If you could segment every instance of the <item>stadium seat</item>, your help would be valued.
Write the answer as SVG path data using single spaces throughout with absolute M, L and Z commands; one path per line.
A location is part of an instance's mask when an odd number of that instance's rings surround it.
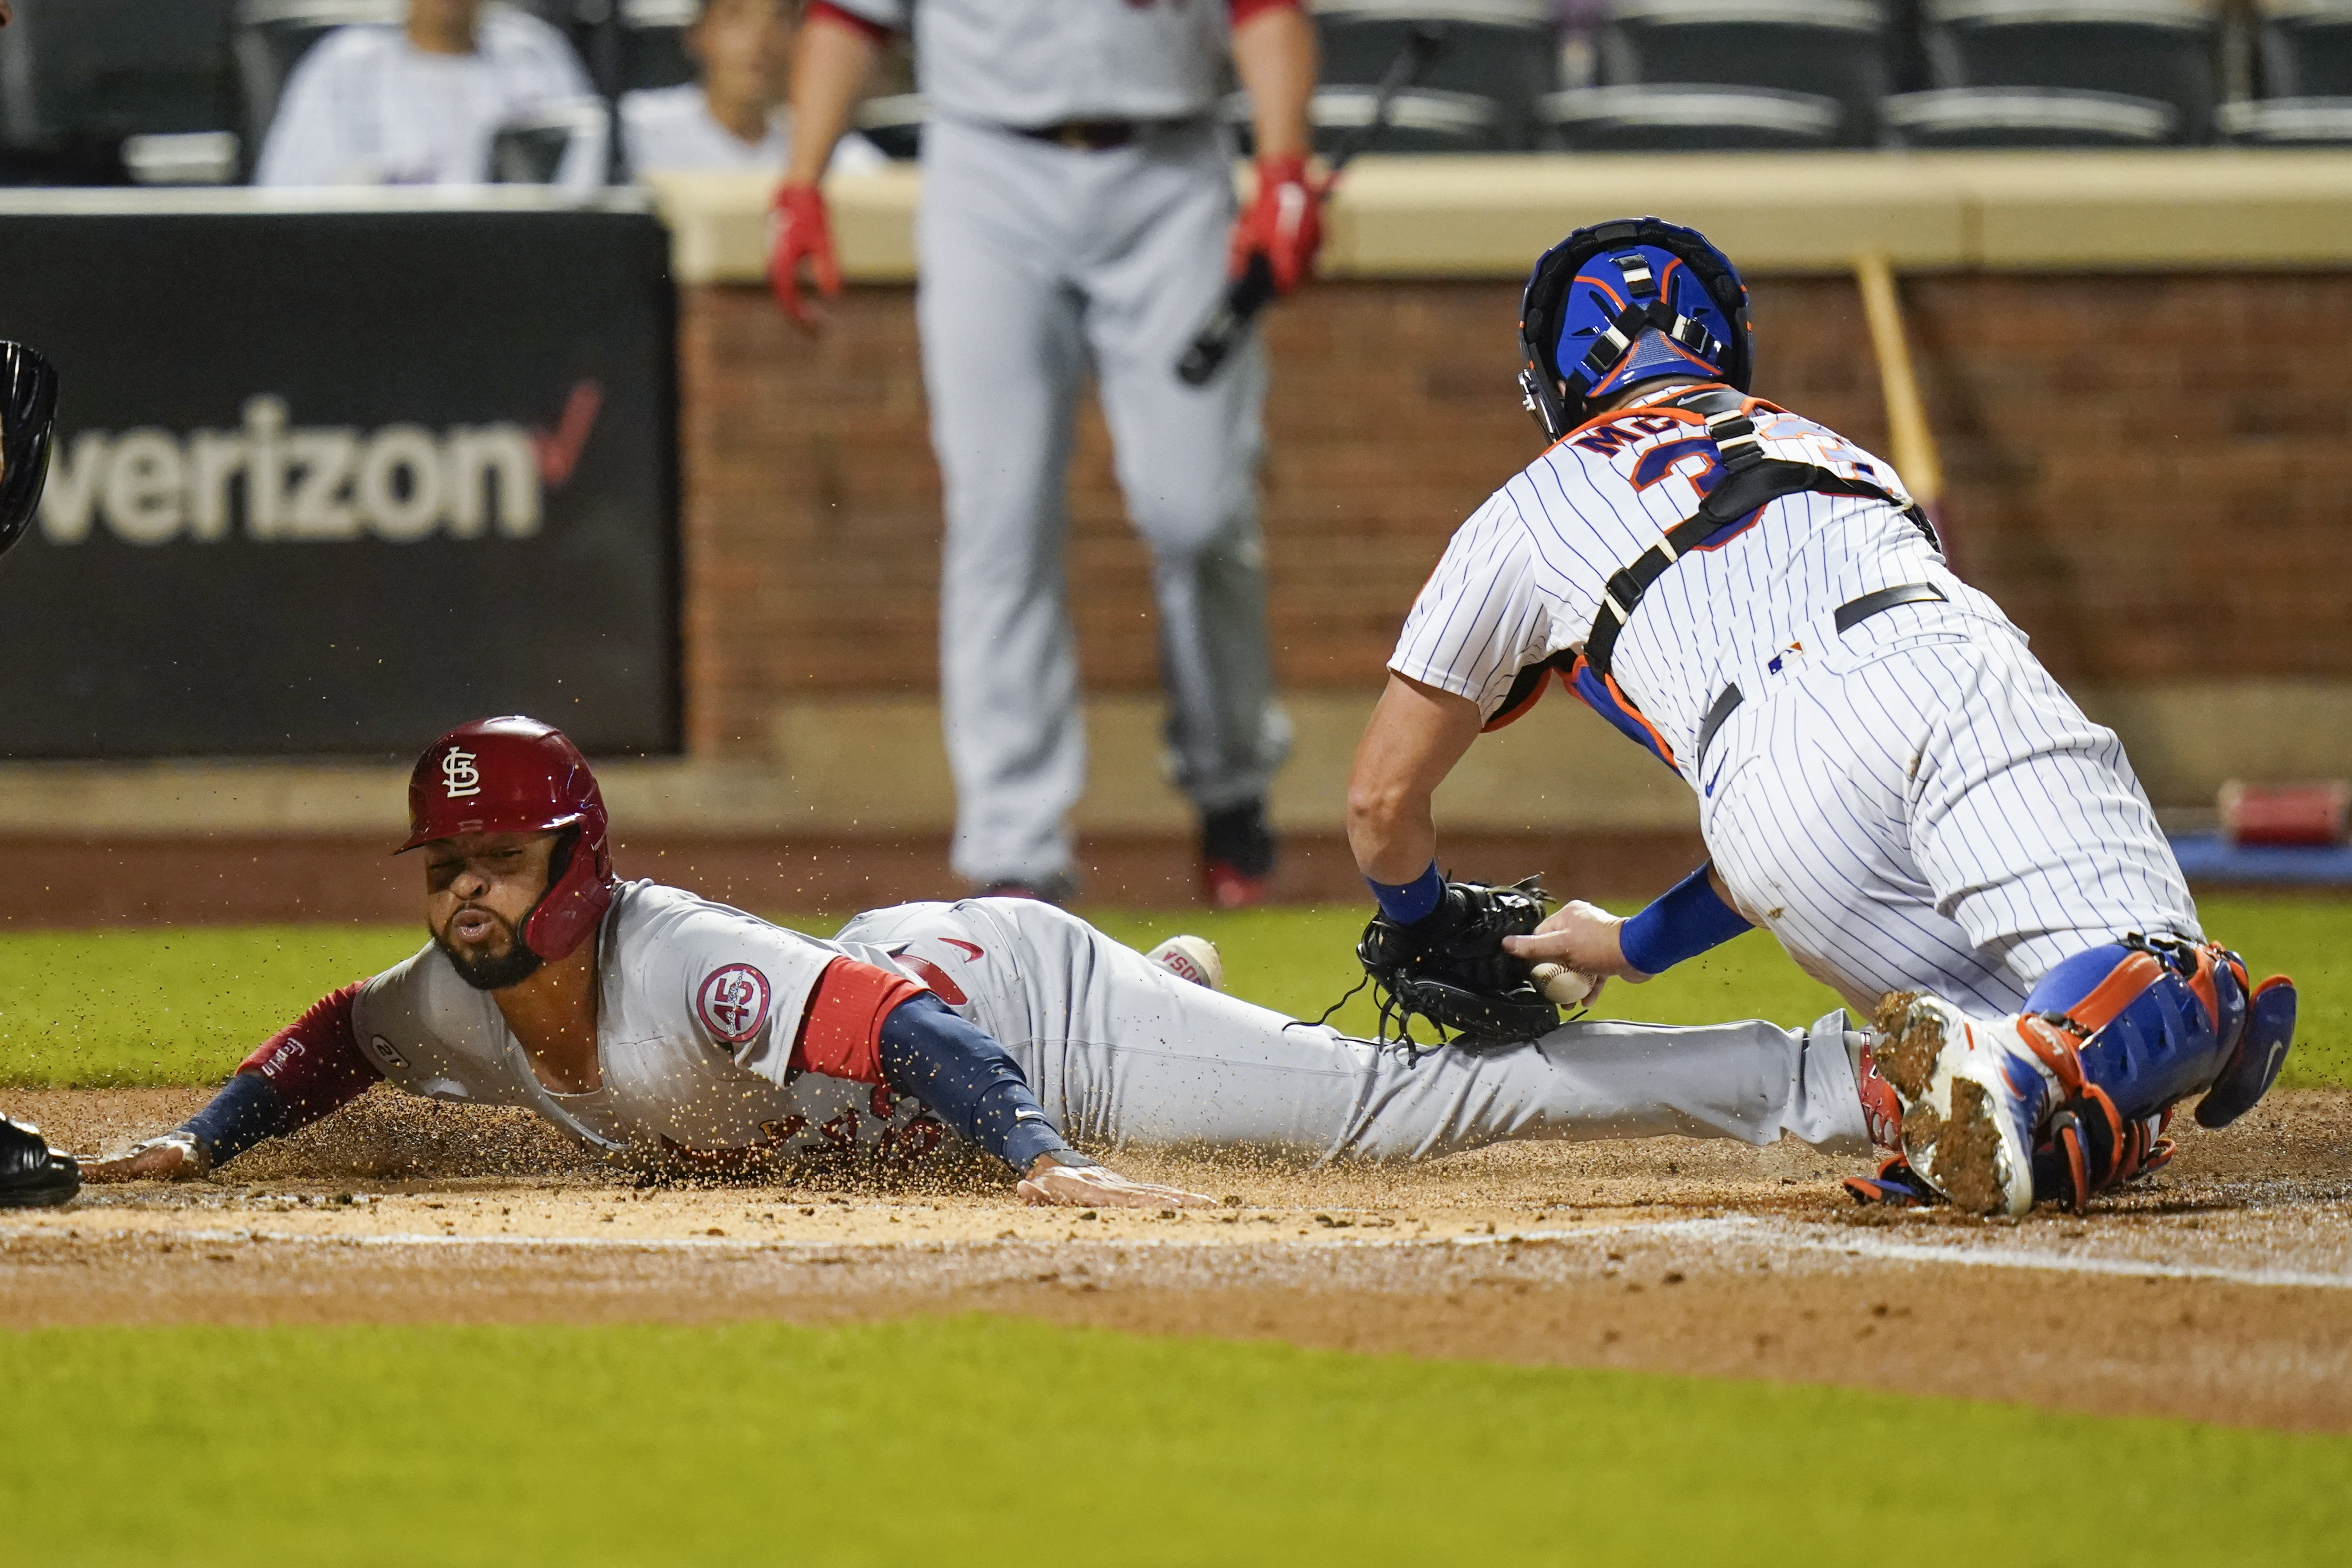
M 236 98 L 229 56 L 231 0 L 16 0 L 14 25 L 0 33 L 0 78 L 7 96 L 0 133 L 16 177 L 117 183 L 127 177 L 121 144 L 133 136 L 221 132 L 236 125 Z
M 2258 49 L 2263 96 L 2274 99 L 2352 97 L 2352 0 L 2262 0 L 2258 6 Z
M 1985 122 L 1977 131 L 1967 129 L 1969 101 L 1952 96 L 1908 105 L 1900 139 L 1916 145 L 1923 130 L 1955 140 L 1937 144 L 2025 144 L 2039 123 L 2063 145 L 2139 141 L 2149 116 L 2124 110 L 2117 99 L 2169 107 L 2164 141 L 2200 142 L 2210 138 L 2218 86 L 2215 18 L 2205 0 L 1928 0 L 1924 9 L 1928 62 L 1937 88 L 1949 94 L 1975 89 L 2040 89 L 2033 99 L 2003 93 L 1979 100 Z M 2072 92 L 2093 95 L 2070 110 L 2058 98 Z
M 1816 149 L 1834 144 L 1848 117 L 1842 100 L 1825 96 L 1761 89 L 1735 89 L 1702 84 L 1655 84 L 1572 89 L 1549 95 L 1538 107 L 1541 120 L 1559 144 L 1570 150 L 1601 152 L 1757 151 Z
M 1321 55 L 1320 80 L 1327 89 L 1369 88 L 1382 80 L 1417 27 L 1434 29 L 1442 42 L 1412 83 L 1413 89 L 1447 96 L 1428 99 L 1415 113 L 1427 126 L 1409 135 L 1454 136 L 1439 123 L 1448 117 L 1437 105 L 1477 99 L 1494 106 L 1495 119 L 1486 144 L 1503 150 L 1522 150 L 1533 144 L 1536 100 L 1558 85 L 1558 38 L 1545 0 L 1318 0 L 1314 13 Z M 1407 129 L 1399 118 L 1397 137 L 1383 139 L 1383 148 L 1403 151 Z M 1345 115 L 1345 99 L 1334 100 L 1330 113 Z
M 2223 105 L 2216 115 L 2223 138 L 2239 144 L 2275 146 L 2340 146 L 2352 144 L 2352 0 L 2262 0 L 2257 12 L 2257 53 L 2263 98 Z
M 618 15 L 618 92 L 676 86 L 697 79 L 698 70 L 684 47 L 685 36 L 697 18 L 700 8 L 698 0 L 621 0 Z
M 1391 100 L 1385 131 L 1368 151 L 1398 153 L 1448 153 L 1487 152 L 1500 150 L 1500 108 L 1492 100 L 1477 95 L 1433 89 L 1402 89 Z M 1310 133 L 1316 152 L 1329 157 L 1371 121 L 1379 93 L 1372 88 L 1325 87 L 1317 89 L 1308 105 Z M 1254 151 L 1254 129 L 1248 95 L 1238 91 L 1227 96 L 1222 112 L 1244 156 Z
M 1878 0 L 1615 0 L 1605 8 L 1599 46 L 1600 79 L 1611 86 L 1676 84 L 1764 89 L 1832 99 L 1842 107 L 1835 140 L 1853 146 L 1876 141 L 1875 106 L 1891 89 L 1885 44 L 1887 19 Z
M 913 160 L 919 156 L 922 126 L 928 113 L 926 102 L 919 93 L 887 94 L 868 99 L 859 105 L 853 117 L 853 127 L 893 160 Z
M 2179 112 L 2173 105 L 2157 99 L 2093 91 L 2003 88 L 1933 90 L 1891 97 L 1881 105 L 1881 122 L 1895 145 L 1916 148 L 2119 147 L 2159 145 L 2178 140 Z
M 611 117 L 604 99 L 592 98 L 551 106 L 525 119 L 502 126 L 493 138 L 489 160 L 491 182 L 499 183 L 552 184 L 573 145 L 585 141 L 601 152 L 608 146 Z

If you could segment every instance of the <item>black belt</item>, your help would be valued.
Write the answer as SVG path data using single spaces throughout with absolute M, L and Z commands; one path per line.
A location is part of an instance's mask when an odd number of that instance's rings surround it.
M 1167 122 L 1105 120 L 1072 120 L 1034 128 L 1013 127 L 1018 135 L 1075 150 L 1100 152 L 1120 149 Z
M 1841 633 L 1879 613 L 1905 604 L 1947 601 L 1947 596 L 1930 583 L 1890 586 L 1858 597 L 1839 607 L 1833 617 L 1836 631 Z M 1707 710 L 1699 731 L 1695 768 L 1701 765 L 1713 737 L 1744 700 L 1740 688 L 1734 683 L 1726 685 Z

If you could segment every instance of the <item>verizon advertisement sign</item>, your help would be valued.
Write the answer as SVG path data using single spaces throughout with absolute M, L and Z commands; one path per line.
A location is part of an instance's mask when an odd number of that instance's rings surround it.
M 638 212 L 0 213 L 0 253 L 10 257 L 0 332 L 48 351 L 63 376 L 60 425 L 37 528 L 0 567 L 0 758 L 335 754 L 402 758 L 450 723 L 494 712 L 528 711 L 562 725 L 593 752 L 674 750 L 678 730 L 673 301 L 659 225 Z

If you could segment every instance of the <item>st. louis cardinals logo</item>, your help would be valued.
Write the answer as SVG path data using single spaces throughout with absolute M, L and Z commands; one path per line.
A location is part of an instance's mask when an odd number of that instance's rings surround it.
M 697 991 L 697 1011 L 713 1038 L 730 1044 L 742 1044 L 757 1035 L 766 1020 L 772 995 L 769 982 L 761 971 L 748 964 L 730 964 L 712 972 L 702 981 Z
M 455 799 L 479 795 L 481 789 L 481 777 L 476 754 L 453 747 L 445 755 L 441 766 L 446 799 Z

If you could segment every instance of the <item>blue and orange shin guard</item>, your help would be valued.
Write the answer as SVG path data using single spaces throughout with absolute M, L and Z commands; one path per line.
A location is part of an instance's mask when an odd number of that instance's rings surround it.
M 2079 1212 L 2093 1195 L 2159 1168 L 2172 1155 L 2172 1144 L 2162 1135 L 2175 1103 L 2203 1090 L 2197 1120 L 2210 1127 L 2224 1125 L 2255 1103 L 2274 1078 L 2292 1036 L 2295 1000 L 2292 982 L 2280 976 L 2251 987 L 2242 958 L 2219 946 L 2134 936 L 2074 955 L 2045 974 L 2028 995 L 2019 1019 L 2020 1035 L 2058 1082 L 2058 1102 L 2035 1155 L 2035 1191 L 2066 1198 Z

